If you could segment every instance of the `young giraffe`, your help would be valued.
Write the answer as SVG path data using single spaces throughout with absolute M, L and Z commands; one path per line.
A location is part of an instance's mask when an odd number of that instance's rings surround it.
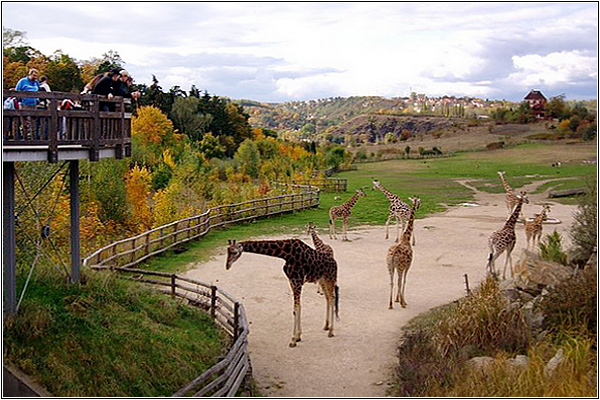
M 346 202 L 341 205 L 331 207 L 329 211 L 329 217 L 330 229 L 329 236 L 333 239 L 337 239 L 335 232 L 335 218 L 342 218 L 343 224 L 342 241 L 349 241 L 347 238 L 347 231 L 348 217 L 350 216 L 352 207 L 357 203 L 359 197 L 366 197 L 366 195 L 361 189 L 357 189 L 355 194 Z
M 527 242 L 527 249 L 529 249 L 529 244 L 531 239 L 532 245 L 532 252 L 535 248 L 536 240 L 538 245 L 542 234 L 543 226 L 543 221 L 547 220 L 547 213 L 550 212 L 550 205 L 543 205 L 541 213 L 535 215 L 533 221 L 525 221 L 525 230 Z
M 334 254 L 333 248 L 329 245 L 323 242 L 321 238 L 317 234 L 315 229 L 315 225 L 310 221 L 307 225 L 307 234 L 311 236 L 314 248 L 317 252 L 325 254 L 333 258 Z M 317 293 L 320 294 L 324 294 L 319 284 L 318 286 Z
M 502 229 L 494 232 L 490 237 L 488 242 L 490 250 L 487 267 L 489 273 L 495 275 L 496 273 L 494 265 L 495 260 L 506 250 L 506 259 L 503 272 L 503 279 L 506 279 L 506 267 L 510 262 L 511 276 L 514 274 L 512 264 L 511 253 L 516 243 L 515 225 L 521 211 L 522 205 L 523 203 L 528 204 L 529 202 L 525 192 L 521 191 L 518 197 L 519 200 L 511 215 Z
M 319 283 L 324 292 L 326 299 L 326 320 L 324 329 L 329 331 L 328 336 L 333 337 L 333 315 L 338 316 L 339 287 L 337 285 L 337 264 L 334 258 L 318 252 L 299 239 L 287 239 L 285 240 L 268 240 L 235 242 L 230 240 L 227 252 L 226 270 L 230 269 L 234 262 L 238 260 L 244 252 L 260 254 L 279 258 L 286 260 L 283 269 L 289 281 L 293 293 L 294 301 L 293 311 L 294 319 L 294 324 L 290 347 L 295 347 L 297 342 L 301 340 L 301 292 L 305 282 Z
M 504 176 L 505 172 L 503 171 L 497 171 L 498 174 L 501 180 L 506 192 L 506 202 L 508 213 L 510 215 L 514 208 L 519 201 L 519 196 L 516 195 L 514 189 L 509 185 Z
M 398 290 L 395 302 L 400 302 L 401 307 L 405 308 L 407 304 L 405 300 L 404 293 L 406 282 L 406 277 L 412 262 L 413 253 L 411 245 L 411 239 L 414 221 L 414 215 L 420 204 L 420 199 L 416 198 L 409 198 L 412 202 L 412 206 L 407 226 L 403 234 L 400 242 L 391 246 L 388 252 L 387 259 L 387 264 L 390 277 L 390 288 L 389 309 L 393 309 L 394 273 L 397 270 Z
M 400 237 L 400 225 L 402 222 L 402 229 L 405 230 L 409 217 L 410 219 L 411 208 L 396 195 L 390 192 L 378 181 L 374 179 L 373 184 L 373 189 L 377 188 L 379 190 L 387 197 L 390 203 L 389 214 L 386 224 L 386 241 L 389 237 L 389 224 L 392 218 L 395 218 L 397 223 L 397 236 L 395 242 L 398 242 Z M 416 245 L 416 239 L 413 231 L 412 245 Z

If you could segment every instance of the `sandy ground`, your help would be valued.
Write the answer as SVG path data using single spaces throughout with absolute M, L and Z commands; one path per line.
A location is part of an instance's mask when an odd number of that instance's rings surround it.
M 396 232 L 392 230 L 391 240 L 384 240 L 386 227 L 354 227 L 349 232 L 350 243 L 328 239 L 328 227 L 318 227 L 321 238 L 333 247 L 338 265 L 338 283 L 340 287 L 340 320 L 335 322 L 335 336 L 329 339 L 323 330 L 325 315 L 325 301 L 313 283 L 304 286 L 302 301 L 302 340 L 295 349 L 288 347 L 293 325 L 291 289 L 282 270 L 283 260 L 249 253 L 244 254 L 229 271 L 225 271 L 226 243 L 222 253 L 209 262 L 196 265 L 185 274 L 194 279 L 214 284 L 243 302 L 250 324 L 249 347 L 254 376 L 262 395 L 276 397 L 384 397 L 391 381 L 402 327 L 412 318 L 434 307 L 454 301 L 465 294 L 465 273 L 472 289 L 484 276 L 488 252 L 487 239 L 492 232 L 502 227 L 508 216 L 503 196 L 476 192 L 476 202 L 453 208 L 443 213 L 415 221 L 416 242 L 412 267 L 408 274 L 406 289 L 407 308 L 403 309 L 396 302 L 393 310 L 388 309 L 390 281 L 385 258 Z M 544 235 L 556 229 L 562 234 L 565 248 L 570 244 L 568 232 L 576 207 L 554 203 L 544 195 L 529 195 L 530 204 L 524 206 L 524 216 L 530 217 L 539 212 L 543 202 L 553 205 L 549 217 L 561 220 L 560 224 L 544 225 Z M 517 225 L 517 244 L 513 253 L 513 262 L 517 261 L 526 242 L 522 223 Z M 290 235 L 299 238 L 312 245 L 308 235 Z M 497 268 L 504 266 L 505 254 L 496 261 Z

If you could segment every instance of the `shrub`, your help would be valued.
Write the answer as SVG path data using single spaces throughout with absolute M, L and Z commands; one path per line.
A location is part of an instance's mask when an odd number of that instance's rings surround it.
M 596 182 L 594 181 L 588 185 L 588 195 L 582 197 L 577 211 L 574 215 L 574 222 L 569 233 L 572 240 L 573 246 L 570 257 L 580 264 L 584 264 L 591 256 L 596 246 L 597 240 L 597 191 Z
M 544 323 L 545 329 L 555 332 L 564 331 L 577 331 L 584 329 L 589 336 L 595 338 L 597 330 L 596 326 L 597 316 L 597 277 L 595 271 L 590 269 L 579 272 L 570 279 L 563 282 L 555 287 L 548 287 L 548 295 L 544 297 L 540 305 L 545 316 Z
M 562 249 L 562 237 L 556 230 L 551 234 L 546 235 L 545 241 L 540 242 L 539 247 L 540 245 L 541 255 L 542 259 L 562 264 L 563 265 L 567 265 L 567 255 Z

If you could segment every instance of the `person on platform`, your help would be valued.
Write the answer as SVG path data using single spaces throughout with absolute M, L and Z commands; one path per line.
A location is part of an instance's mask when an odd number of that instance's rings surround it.
M 31 68 L 27 76 L 19 80 L 14 90 L 21 91 L 27 91 L 38 92 L 40 87 L 38 80 L 37 81 L 38 70 L 34 68 Z M 20 104 L 21 108 L 35 108 L 36 104 L 39 102 L 39 98 L 20 98 Z
M 120 73 L 118 69 L 114 69 L 108 73 L 95 84 L 92 90 L 92 94 L 96 94 L 106 96 L 109 100 L 114 97 L 118 87 L 119 83 Z M 114 103 L 106 102 L 100 102 L 100 111 L 114 111 L 115 107 Z

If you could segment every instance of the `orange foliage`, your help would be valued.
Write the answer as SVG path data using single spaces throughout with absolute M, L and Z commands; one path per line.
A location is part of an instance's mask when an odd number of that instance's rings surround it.
M 311 154 L 299 146 L 287 143 L 278 143 L 278 149 L 281 155 L 289 158 L 294 161 L 298 160 L 303 157 L 311 155 Z

